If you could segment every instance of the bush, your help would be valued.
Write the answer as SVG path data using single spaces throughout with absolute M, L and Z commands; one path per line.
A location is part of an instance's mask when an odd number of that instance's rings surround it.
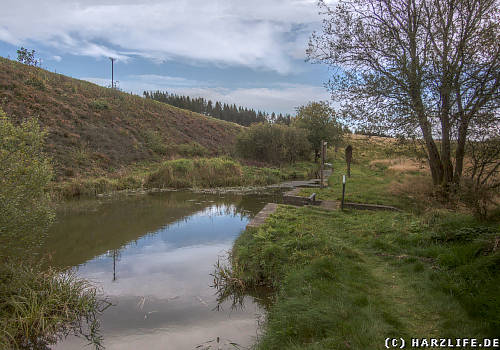
M 209 154 L 209 153 L 208 149 L 196 142 L 191 142 L 193 143 L 180 144 L 175 147 L 176 151 L 179 155 L 190 157 L 200 156 L 205 156 Z
M 32 86 L 37 89 L 42 91 L 46 90 L 46 86 L 43 80 L 34 75 L 30 75 L 30 76 L 25 82 L 26 85 L 28 85 Z
M 143 134 L 146 146 L 154 152 L 159 154 L 162 155 L 166 155 L 168 152 L 168 148 L 166 144 L 165 144 L 162 136 L 159 132 L 151 130 L 146 130 Z
M 24 123 L 19 126 L 15 126 L 0 109 L 0 255 L 15 255 L 19 250 L 24 251 L 29 247 L 39 242 L 45 230 L 53 219 L 53 213 L 50 207 L 49 197 L 45 190 L 52 177 L 52 170 L 48 159 L 42 151 L 45 133 L 41 131 L 37 121 L 33 119 Z
M 93 108 L 97 110 L 106 110 L 110 109 L 109 105 L 107 101 L 103 99 L 97 99 L 91 102 L 92 109 Z
M 242 132 L 237 138 L 236 148 L 239 155 L 244 158 L 252 159 L 276 164 L 285 163 L 294 163 L 295 161 L 308 159 L 311 151 L 311 147 L 307 139 L 307 131 L 283 125 L 264 123 L 259 123 L 251 126 Z
M 35 119 L 16 126 L 9 121 L 0 109 L 0 349 L 48 349 L 50 345 L 69 334 L 82 335 L 97 348 L 101 347 L 96 315 L 102 310 L 103 301 L 98 301 L 96 291 L 88 282 L 77 278 L 73 275 L 52 269 L 42 269 L 30 261 L 31 249 L 40 242 L 53 217 L 48 194 L 45 190 L 52 176 L 52 171 L 48 159 L 42 152 L 45 133 L 41 131 Z
M 459 195 L 460 200 L 468 206 L 474 213 L 478 217 L 482 219 L 486 219 L 491 211 L 492 212 L 494 208 L 498 208 L 500 195 L 500 187 L 494 187 L 476 182 L 470 178 L 464 178 L 461 185 Z

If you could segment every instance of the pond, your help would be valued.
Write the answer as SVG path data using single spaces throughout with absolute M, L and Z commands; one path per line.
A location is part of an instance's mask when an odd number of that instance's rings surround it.
M 244 308 L 232 309 L 230 304 L 222 304 L 222 311 L 217 311 L 216 291 L 212 288 L 214 265 L 220 257 L 224 257 L 248 222 L 268 202 L 275 201 L 280 198 L 263 195 L 199 194 L 185 191 L 176 191 L 142 195 L 114 197 L 106 199 L 69 202 L 57 213 L 57 221 L 51 228 L 42 252 L 52 266 L 73 267 L 78 275 L 95 282 L 114 305 L 101 314 L 101 331 L 106 349 L 217 349 L 234 348 L 233 343 L 244 349 L 254 343 L 258 330 L 258 322 L 263 314 L 258 298 L 246 297 Z M 54 349 L 85 349 L 85 341 L 73 336 L 55 345 Z

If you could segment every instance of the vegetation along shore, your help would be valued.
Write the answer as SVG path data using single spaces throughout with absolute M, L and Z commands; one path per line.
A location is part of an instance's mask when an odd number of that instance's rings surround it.
M 9 58 L 0 57 L 0 350 L 80 349 L 83 343 L 97 349 L 223 349 L 293 350 L 410 348 L 412 338 L 429 347 L 451 341 L 466 338 L 483 347 L 500 347 L 500 0 L 318 0 L 274 1 L 160 2 L 113 2 L 112 6 L 76 0 L 69 5 L 10 2 L 8 11 L 0 12 L 0 51 Z M 35 51 L 13 45 L 39 45 L 46 67 Z M 119 88 L 114 69 L 119 69 L 129 93 Z M 283 195 L 286 180 L 294 189 Z M 247 305 L 247 310 L 222 309 Z M 111 85 L 106 85 L 109 62 Z M 305 62 L 327 65 L 313 68 Z M 9 59 L 14 49 L 18 61 Z M 56 69 L 81 78 L 56 73 Z
M 216 273 L 221 299 L 238 299 L 243 293 L 254 293 L 262 288 L 271 288 L 273 302 L 268 311 L 268 318 L 256 348 L 261 349 L 384 349 L 386 337 L 411 338 L 493 338 L 498 336 L 500 301 L 499 288 L 500 282 L 500 225 L 498 207 L 493 206 L 488 220 L 482 219 L 461 201 L 444 202 L 433 195 L 428 167 L 418 159 L 418 155 L 396 144 L 394 139 L 355 136 L 349 140 L 354 146 L 352 173 L 346 184 L 346 200 L 364 203 L 393 205 L 404 210 L 399 212 L 361 210 L 327 211 L 314 206 L 297 207 L 282 205 L 259 228 L 248 228 L 237 240 L 230 255 L 230 265 L 217 267 Z M 329 154 L 334 170 L 326 189 L 308 188 L 300 192 L 305 197 L 314 191 L 321 200 L 341 200 L 341 182 L 346 166 L 342 153 L 330 149 Z

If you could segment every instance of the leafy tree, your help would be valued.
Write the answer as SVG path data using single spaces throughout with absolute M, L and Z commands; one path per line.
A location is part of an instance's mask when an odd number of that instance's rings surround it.
M 292 163 L 299 160 L 309 159 L 310 153 L 310 145 L 307 139 L 307 132 L 303 130 L 279 124 L 262 123 L 252 125 L 241 133 L 237 138 L 236 149 L 238 154 L 242 157 L 276 164 L 285 163 Z
M 487 119 L 499 122 L 500 80 L 500 35 L 499 0 L 461 0 L 451 1 L 429 0 L 341 0 L 332 8 L 321 0 L 319 4 L 325 15 L 322 33 L 312 35 L 307 53 L 311 61 L 327 63 L 335 71 L 329 84 L 333 99 L 342 104 L 345 114 L 355 122 L 380 126 L 395 133 L 421 137 L 425 145 L 434 184 L 442 186 L 448 192 L 453 182 L 458 184 L 462 175 L 463 163 L 470 126 L 478 119 Z M 453 156 L 452 144 L 454 140 L 456 144 Z
M 336 120 L 334 110 L 325 102 L 311 102 L 306 105 L 297 108 L 297 115 L 293 122 L 294 126 L 307 130 L 308 135 L 308 139 L 311 145 L 315 155 L 315 161 L 319 160 L 321 149 L 321 142 L 326 141 L 330 144 L 336 145 L 341 141 L 343 130 L 342 125 Z
M 22 63 L 28 65 L 35 66 L 39 65 L 39 60 L 35 58 L 35 50 L 33 50 L 29 51 L 29 50 L 23 47 L 21 47 L 21 48 L 17 50 L 17 60 Z
M 45 134 L 40 128 L 36 120 L 32 119 L 18 126 L 14 125 L 6 116 L 4 112 L 0 110 L 0 255 L 12 255 L 18 248 L 24 251 L 28 247 L 38 242 L 54 216 L 49 205 L 49 197 L 45 190 L 52 177 L 52 170 L 48 158 L 44 155 L 42 150 Z

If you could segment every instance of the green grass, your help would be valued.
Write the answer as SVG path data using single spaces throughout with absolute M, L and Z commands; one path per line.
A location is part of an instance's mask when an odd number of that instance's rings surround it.
M 273 184 L 292 179 L 307 179 L 315 176 L 317 165 L 311 162 L 300 162 L 280 167 L 262 167 L 241 165 L 238 161 L 227 158 L 213 158 L 178 159 L 157 163 L 139 163 L 115 172 L 113 176 L 106 176 L 83 178 L 75 178 L 62 182 L 51 184 L 50 190 L 56 199 L 66 199 L 80 196 L 91 197 L 102 194 L 125 190 L 149 189 L 154 188 L 205 188 L 243 186 L 263 186 Z M 198 152 L 200 148 L 195 145 L 187 145 L 186 150 L 190 152 Z
M 428 203 L 416 200 L 411 190 L 407 193 L 397 193 L 392 189 L 398 185 L 402 185 L 409 181 L 422 187 L 431 182 L 430 176 L 423 172 L 399 172 L 388 169 L 387 165 L 382 164 L 370 165 L 370 159 L 382 159 L 370 153 L 370 157 L 362 156 L 351 165 L 351 177 L 346 177 L 345 201 L 363 203 L 395 206 L 406 210 L 423 211 Z M 308 196 L 314 192 L 317 194 L 317 198 L 321 200 L 341 200 L 342 196 L 342 176 L 346 174 L 346 162 L 338 154 L 335 159 L 330 160 L 333 166 L 333 172 L 328 181 L 329 186 L 323 189 L 313 188 L 305 188 L 300 191 L 299 195 Z M 427 193 L 420 193 L 419 196 L 425 196 Z M 383 152 L 379 152 L 381 157 L 385 154 Z
M 268 167 L 243 166 L 243 176 L 242 185 L 268 185 L 278 183 L 285 180 L 306 179 L 314 178 L 317 168 L 316 164 L 309 162 L 298 162 L 291 165 L 286 165 L 279 168 L 277 167 L 272 168 Z
M 71 334 L 84 338 L 97 349 L 101 348 L 102 338 L 99 333 L 99 324 L 97 316 L 110 304 L 106 301 L 100 298 L 95 287 L 88 282 L 78 278 L 70 272 L 64 272 L 53 269 L 42 270 L 37 266 L 9 262 L 0 263 L 0 349 L 33 349 L 48 350 L 50 345 Z
M 496 337 L 500 324 L 500 296 L 497 289 L 500 284 L 500 249 L 494 250 L 494 244 L 500 233 L 498 224 L 481 224 L 466 216 L 450 214 L 431 215 L 420 217 L 405 213 L 363 211 L 327 212 L 315 208 L 281 206 L 261 228 L 245 231 L 237 240 L 232 252 L 232 278 L 248 290 L 270 285 L 275 291 L 275 302 L 270 308 L 264 333 L 258 344 L 258 349 L 383 349 L 385 337 Z

